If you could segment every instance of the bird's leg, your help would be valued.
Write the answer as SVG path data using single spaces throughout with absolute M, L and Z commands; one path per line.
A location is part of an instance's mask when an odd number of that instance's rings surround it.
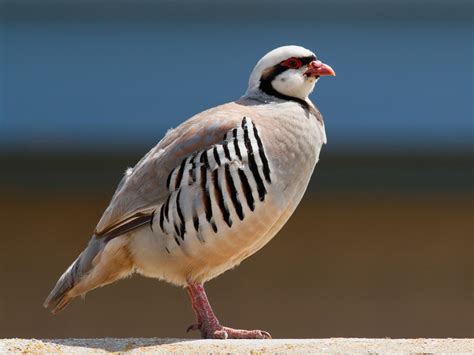
M 190 326 L 187 330 L 200 330 L 202 338 L 221 339 L 267 339 L 271 338 L 270 334 L 267 332 L 259 330 L 252 330 L 234 329 L 220 325 L 212 309 L 202 284 L 190 282 L 188 284 L 187 290 L 191 300 L 193 310 L 195 311 L 197 318 L 197 323 Z
M 203 322 L 203 318 L 202 318 L 200 309 L 198 309 L 198 308 L 194 294 L 192 289 L 188 286 L 187 288 L 188 294 L 191 300 L 192 307 L 196 315 L 197 319 L 197 323 L 193 324 L 188 327 L 187 332 L 191 330 L 200 330 L 201 326 Z M 211 311 L 212 313 L 212 308 Z

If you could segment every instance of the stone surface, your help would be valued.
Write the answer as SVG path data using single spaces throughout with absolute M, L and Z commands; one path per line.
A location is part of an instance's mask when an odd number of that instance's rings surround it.
M 56 339 L 52 340 L 20 339 L 0 339 L 0 354 L 102 354 L 112 352 L 119 352 L 129 354 L 138 354 L 149 353 L 158 354 L 181 353 L 205 354 L 228 353 L 248 354 L 269 353 L 301 354 L 312 353 L 361 353 L 464 353 L 474 353 L 474 339 L 372 339 L 350 338 L 308 339 L 241 340 L 206 340 L 143 338 L 106 338 L 102 339 Z

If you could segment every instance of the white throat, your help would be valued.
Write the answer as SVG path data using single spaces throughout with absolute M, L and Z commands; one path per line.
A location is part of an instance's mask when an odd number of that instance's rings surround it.
M 303 70 L 300 69 L 296 70 L 291 69 L 284 72 L 277 76 L 271 83 L 274 89 L 278 92 L 282 94 L 287 96 L 305 100 L 310 95 L 313 90 L 318 79 L 311 77 L 305 77 L 303 74 L 306 69 L 305 66 Z

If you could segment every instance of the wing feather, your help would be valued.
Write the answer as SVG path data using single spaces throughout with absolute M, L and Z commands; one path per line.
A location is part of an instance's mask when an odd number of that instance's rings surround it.
M 155 209 L 166 200 L 169 194 L 167 187 L 167 180 L 173 169 L 179 169 L 182 161 L 198 151 L 207 150 L 215 144 L 223 141 L 225 134 L 240 124 L 243 116 L 248 113 L 248 107 L 234 103 L 229 103 L 201 113 L 191 118 L 173 130 L 169 131 L 163 139 L 141 159 L 133 169 L 129 169 L 123 178 L 98 224 L 95 231 L 96 236 L 110 239 L 151 222 Z

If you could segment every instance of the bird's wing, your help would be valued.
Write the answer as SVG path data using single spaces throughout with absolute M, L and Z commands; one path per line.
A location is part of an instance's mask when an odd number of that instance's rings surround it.
M 208 150 L 218 143 L 223 141 L 225 134 L 241 124 L 244 116 L 249 113 L 247 107 L 234 103 L 229 103 L 198 114 L 171 131 L 150 151 L 140 160 L 134 168 L 127 171 L 99 222 L 95 230 L 96 237 L 110 239 L 151 222 L 156 209 L 163 204 L 170 194 L 169 186 L 171 178 L 176 185 L 177 179 L 182 177 L 183 168 L 179 168 L 196 153 Z

